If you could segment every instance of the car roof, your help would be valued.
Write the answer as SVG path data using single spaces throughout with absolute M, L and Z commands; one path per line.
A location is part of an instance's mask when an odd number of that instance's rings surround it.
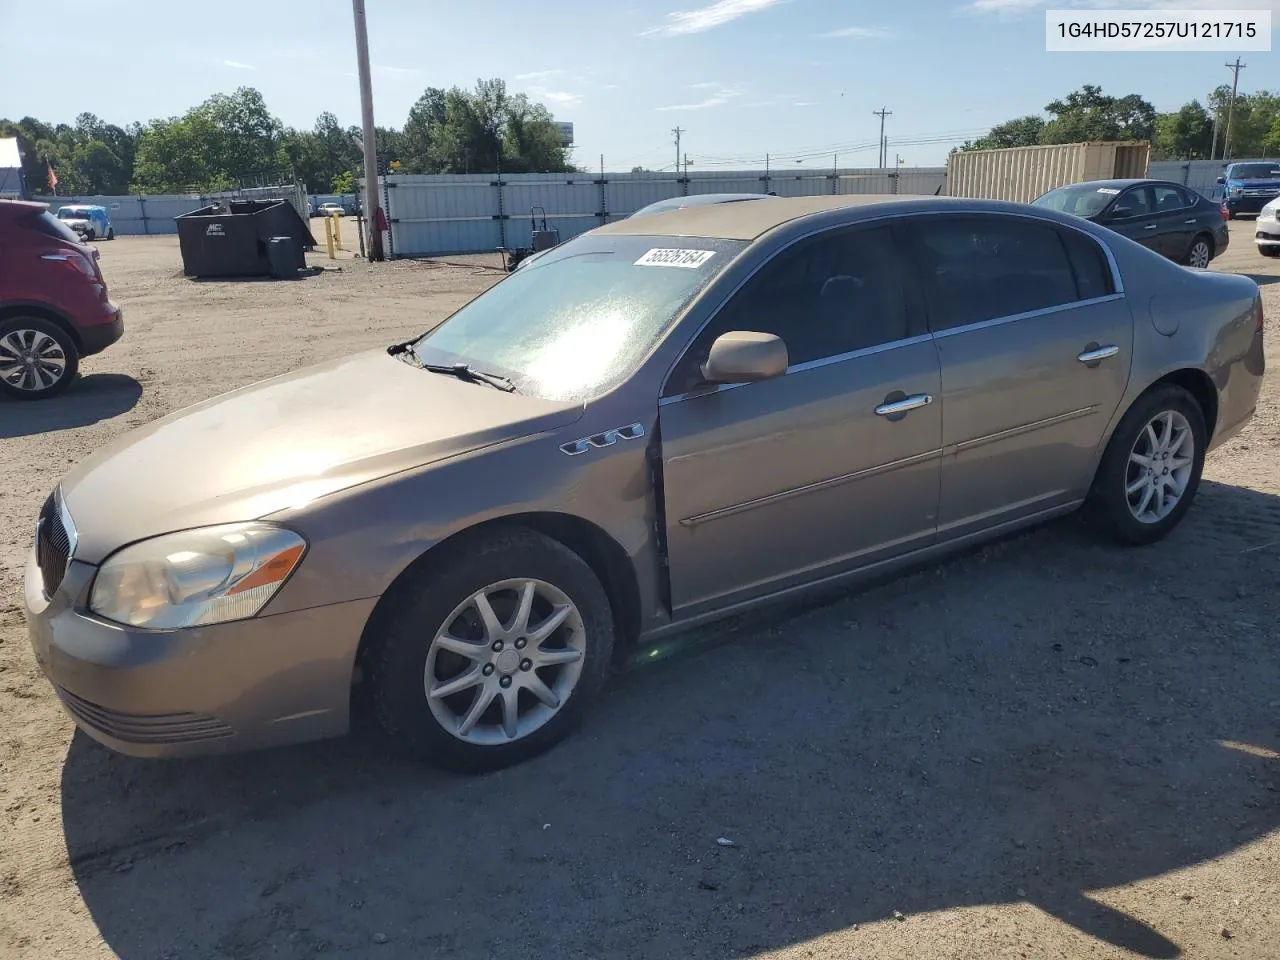
M 931 202 L 958 202 L 961 198 L 922 196 L 864 194 L 866 195 L 815 196 L 792 198 L 773 197 L 771 203 L 725 203 L 703 204 L 617 221 L 595 228 L 593 234 L 646 236 L 659 235 L 748 240 L 754 240 L 787 222 L 833 210 L 890 204 L 905 205 Z
M 48 208 L 48 204 L 39 202 L 8 199 L 0 199 L 0 215 L 6 215 L 12 217 L 16 217 L 28 214 L 42 212 Z

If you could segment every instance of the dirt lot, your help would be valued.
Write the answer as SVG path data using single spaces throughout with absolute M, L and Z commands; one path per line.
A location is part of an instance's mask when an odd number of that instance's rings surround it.
M 620 678 L 586 730 L 542 760 L 483 779 L 448 777 L 392 759 L 367 737 L 206 762 L 146 762 L 115 756 L 73 732 L 29 654 L 20 606 L 21 564 L 40 502 L 68 466 L 131 427 L 203 398 L 300 365 L 405 337 L 430 325 L 499 275 L 482 267 L 340 261 L 341 269 L 291 283 L 200 283 L 183 279 L 174 238 L 126 238 L 100 245 L 103 269 L 128 321 L 125 340 L 84 365 L 84 380 L 63 398 L 39 405 L 0 403 L 0 957 L 81 958 L 521 957 L 808 958 L 1280 957 L 1280 334 L 1280 264 L 1255 254 L 1249 222 L 1233 224 L 1234 246 L 1215 267 L 1249 273 L 1266 284 L 1271 366 L 1259 415 L 1241 438 L 1211 457 L 1198 503 L 1170 541 L 1142 551 L 1101 545 L 1067 521 L 829 605 L 730 624 L 697 649 Z

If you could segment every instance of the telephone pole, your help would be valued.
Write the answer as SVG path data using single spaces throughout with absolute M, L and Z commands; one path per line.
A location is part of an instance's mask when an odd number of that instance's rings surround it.
M 681 137 L 683 132 L 682 128 L 678 127 L 672 130 L 675 140 L 674 140 L 676 151 L 676 162 L 675 171 L 679 176 L 681 165 Z
M 887 148 L 884 131 L 886 117 L 892 115 L 892 112 L 883 107 L 878 111 L 873 111 L 873 115 L 879 116 L 880 120 L 879 155 L 879 168 L 882 169 L 887 165 Z
M 1227 68 L 1233 71 L 1233 84 L 1228 109 L 1224 141 L 1223 159 L 1229 159 L 1230 155 L 1233 112 L 1237 94 L 1239 71 L 1246 66 L 1238 56 L 1234 63 L 1224 64 Z
M 362 119 L 362 147 L 364 160 L 365 192 L 363 208 L 369 236 L 368 249 L 368 261 L 383 261 L 382 233 L 379 226 L 377 142 L 372 100 L 367 29 L 364 0 L 353 0 Z

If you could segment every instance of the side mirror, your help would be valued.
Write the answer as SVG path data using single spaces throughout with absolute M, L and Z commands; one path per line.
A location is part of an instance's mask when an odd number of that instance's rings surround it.
M 703 378 L 710 383 L 723 384 L 753 382 L 781 376 L 788 369 L 789 357 L 785 343 L 775 335 L 757 332 L 733 331 L 723 334 L 714 341 L 702 369 Z
M 1125 206 L 1116 206 L 1107 216 L 1107 220 L 1118 220 L 1128 218 L 1134 216 L 1134 208 Z
M 1223 186 L 1226 182 L 1226 177 L 1221 177 L 1216 178 L 1216 183 Z

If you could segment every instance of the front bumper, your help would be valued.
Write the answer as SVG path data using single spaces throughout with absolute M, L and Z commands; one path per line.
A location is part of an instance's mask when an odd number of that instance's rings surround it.
M 1274 219 L 1258 220 L 1255 229 L 1255 243 L 1261 247 L 1271 247 L 1280 246 L 1280 222 Z
M 39 666 L 79 728 L 95 740 L 119 752 L 140 757 L 174 757 L 227 753 L 342 735 L 348 728 L 352 671 L 358 642 L 375 600 L 361 600 L 237 622 L 172 631 L 137 630 L 106 622 L 87 612 L 88 593 L 96 567 L 73 560 L 53 597 L 46 598 L 34 548 L 27 557 L 24 594 L 30 641 Z
M 1277 193 L 1271 193 L 1266 195 L 1252 196 L 1226 197 L 1226 204 L 1229 211 L 1233 213 L 1259 213 L 1265 205 L 1276 198 Z

